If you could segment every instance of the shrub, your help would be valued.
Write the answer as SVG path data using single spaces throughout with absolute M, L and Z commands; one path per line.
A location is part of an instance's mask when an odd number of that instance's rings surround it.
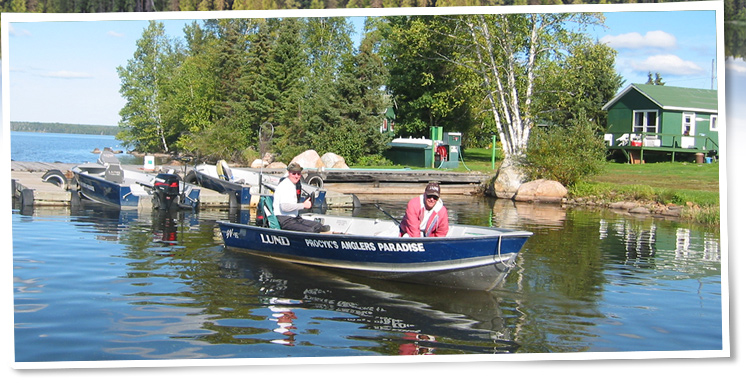
M 363 156 L 358 159 L 358 161 L 354 165 L 361 167 L 388 167 L 393 166 L 393 163 L 382 155 L 378 154 L 373 155 Z
M 606 147 L 602 139 L 596 133 L 598 126 L 588 121 L 583 121 L 582 116 L 570 126 L 565 128 L 559 127 L 535 128 L 529 141 L 524 162 L 524 168 L 530 179 L 546 179 L 555 180 L 567 186 L 571 186 L 601 172 L 605 163 Z

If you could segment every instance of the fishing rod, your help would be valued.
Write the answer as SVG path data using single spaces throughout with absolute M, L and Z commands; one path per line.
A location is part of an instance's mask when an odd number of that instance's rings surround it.
M 400 221 L 381 208 L 376 202 L 375 204 L 373 205 L 391 219 L 398 225 L 400 225 Z

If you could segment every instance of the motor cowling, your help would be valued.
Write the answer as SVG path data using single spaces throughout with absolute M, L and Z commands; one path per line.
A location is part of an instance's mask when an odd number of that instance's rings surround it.
M 178 207 L 178 198 L 180 194 L 180 184 L 181 178 L 175 174 L 167 174 L 158 174 L 155 179 L 154 184 L 154 196 L 156 200 L 156 205 L 161 209 L 169 209 Z

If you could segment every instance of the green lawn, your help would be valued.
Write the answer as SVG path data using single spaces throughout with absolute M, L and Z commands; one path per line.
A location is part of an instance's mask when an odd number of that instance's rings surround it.
M 597 183 L 608 183 L 620 185 L 641 185 L 658 188 L 713 192 L 717 193 L 719 189 L 719 163 L 703 164 L 677 162 L 673 163 L 669 162 L 638 164 L 625 164 L 608 162 L 602 173 L 591 178 L 588 182 Z M 465 165 L 461 164 L 455 171 L 465 171 L 468 166 L 468 170 L 490 173 L 496 171 L 501 159 L 496 159 L 495 170 L 492 166 L 491 149 L 465 149 L 462 154 Z
M 638 184 L 658 188 L 679 189 L 696 191 L 719 192 L 719 163 L 710 164 L 676 163 L 665 162 L 663 163 L 629 164 L 608 163 L 603 173 L 593 177 L 590 181 L 594 182 L 611 183 L 621 185 L 627 185 Z
M 719 221 L 719 163 L 704 164 L 669 162 L 638 164 L 625 164 L 608 162 L 601 173 L 592 177 L 588 180 L 569 187 L 570 197 L 581 197 L 598 199 L 609 202 L 626 200 L 653 201 L 666 204 L 671 203 L 687 206 L 691 203 L 702 208 L 690 209 L 686 216 L 695 221 L 717 225 Z M 475 171 L 490 174 L 496 172 L 501 162 L 501 152 L 498 153 L 493 167 L 491 149 L 471 148 L 462 150 L 462 160 L 457 168 L 452 170 L 458 172 Z

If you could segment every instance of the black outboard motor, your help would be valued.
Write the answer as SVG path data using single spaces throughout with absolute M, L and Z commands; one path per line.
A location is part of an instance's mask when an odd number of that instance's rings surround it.
M 168 210 L 179 208 L 179 202 L 180 190 L 179 183 L 181 179 L 177 174 L 171 174 L 164 173 L 156 175 L 154 186 L 154 206 L 159 209 Z

